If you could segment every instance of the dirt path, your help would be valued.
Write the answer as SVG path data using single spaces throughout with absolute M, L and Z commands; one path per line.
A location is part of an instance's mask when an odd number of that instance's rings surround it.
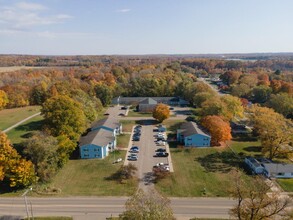
M 37 116 L 41 114 L 41 112 L 39 112 L 22 120 L 8 128 L 2 131 L 3 132 L 5 133 L 9 131 L 23 123 L 31 119 L 32 118 Z

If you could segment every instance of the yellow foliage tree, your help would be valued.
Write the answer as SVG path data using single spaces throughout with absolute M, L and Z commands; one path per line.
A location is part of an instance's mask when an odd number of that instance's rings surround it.
M 31 162 L 21 158 L 21 157 L 13 147 L 11 146 L 6 134 L 2 132 L 0 132 L 0 181 L 7 180 L 9 183 L 10 187 L 23 187 L 28 186 L 35 182 L 37 180 L 36 177 L 33 164 Z
M 160 122 L 161 122 L 170 117 L 170 111 L 168 106 L 164 104 L 158 104 L 153 111 L 153 117 Z
M 8 103 L 8 97 L 6 93 L 2 90 L 0 90 L 0 110 L 5 107 Z

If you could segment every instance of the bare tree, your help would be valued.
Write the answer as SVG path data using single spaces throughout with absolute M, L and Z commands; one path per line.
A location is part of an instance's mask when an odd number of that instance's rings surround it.
M 170 220 L 174 219 L 173 214 L 173 212 L 170 205 L 170 200 L 167 198 L 162 196 L 155 191 L 151 191 L 147 194 L 142 191 L 144 190 L 139 189 L 136 194 L 135 194 L 127 200 L 126 205 L 125 203 L 126 208 L 125 212 L 121 214 L 119 218 L 123 220 Z
M 288 206 L 291 199 L 282 197 L 279 193 L 274 192 L 270 192 L 270 187 L 265 183 L 263 178 L 259 176 L 254 177 L 249 184 L 243 178 L 240 171 L 233 170 L 232 174 L 234 178 L 234 186 L 231 191 L 231 195 L 237 202 L 235 206 L 230 210 L 230 215 L 237 218 L 239 220 L 260 220 L 273 219 L 279 214 L 285 211 Z

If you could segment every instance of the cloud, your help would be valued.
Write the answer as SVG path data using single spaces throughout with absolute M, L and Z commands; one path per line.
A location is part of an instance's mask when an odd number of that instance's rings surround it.
M 0 29 L 9 29 L 16 30 L 14 29 L 21 30 L 29 30 L 37 26 L 41 26 L 53 24 L 57 23 L 61 23 L 73 17 L 65 14 L 45 15 L 40 12 L 48 8 L 40 4 L 31 3 L 23 2 L 19 2 L 12 6 L 6 6 L 0 8 Z
M 18 2 L 20 3 L 16 3 L 15 6 L 15 7 L 20 9 L 22 10 L 35 11 L 44 10 L 48 8 L 43 5 L 34 3 L 22 2 Z
M 126 13 L 131 11 L 131 9 L 126 8 L 124 9 L 119 9 L 115 11 L 121 13 Z

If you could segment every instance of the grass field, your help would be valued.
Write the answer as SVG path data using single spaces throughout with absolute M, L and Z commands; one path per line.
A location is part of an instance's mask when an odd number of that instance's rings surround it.
M 120 184 L 113 180 L 107 180 L 110 176 L 116 172 L 123 163 L 113 164 L 114 159 L 114 155 L 110 155 L 102 160 L 97 159 L 77 160 L 70 160 L 60 172 L 58 173 L 49 186 L 54 187 L 62 190 L 60 196 L 70 195 L 73 196 L 127 196 L 133 194 L 137 188 L 137 182 L 134 180 L 128 182 L 124 184 Z M 115 156 L 117 160 L 118 157 L 125 159 L 125 151 L 118 151 Z
M 122 134 L 118 136 L 117 137 L 117 147 L 120 148 L 127 148 L 129 143 L 130 138 L 130 134 Z
M 43 121 L 43 117 L 41 116 L 37 116 L 27 121 L 13 129 L 8 132 L 7 133 L 8 136 L 12 144 L 16 145 L 22 142 L 27 138 L 31 136 L 29 135 L 34 131 L 42 130 L 41 129 Z
M 172 160 L 174 168 L 174 172 L 171 176 L 164 179 L 157 184 L 156 188 L 164 194 L 168 196 L 177 196 L 179 197 L 186 196 L 190 197 L 207 196 L 213 197 L 218 196 L 228 196 L 227 190 L 232 187 L 232 178 L 229 172 L 234 167 L 239 166 L 239 160 L 229 149 L 225 148 L 179 149 L 175 149 L 171 149 Z
M 247 137 L 246 138 L 242 137 L 238 138 L 233 138 L 233 139 L 230 144 L 231 149 L 234 149 L 232 150 L 240 155 L 247 156 L 261 156 L 261 145 L 260 141 L 255 138 Z
M 278 179 L 277 181 L 279 184 L 283 189 L 284 190 L 287 192 L 293 192 L 293 179 Z
M 4 130 L 9 127 L 26 118 L 40 111 L 41 106 L 28 106 L 26 107 L 10 109 L 5 109 L 0 111 L 0 130 Z
M 136 123 L 136 121 L 130 120 L 121 120 L 120 123 L 122 123 L 122 128 L 123 132 L 132 132 L 133 125 L 134 127 Z

